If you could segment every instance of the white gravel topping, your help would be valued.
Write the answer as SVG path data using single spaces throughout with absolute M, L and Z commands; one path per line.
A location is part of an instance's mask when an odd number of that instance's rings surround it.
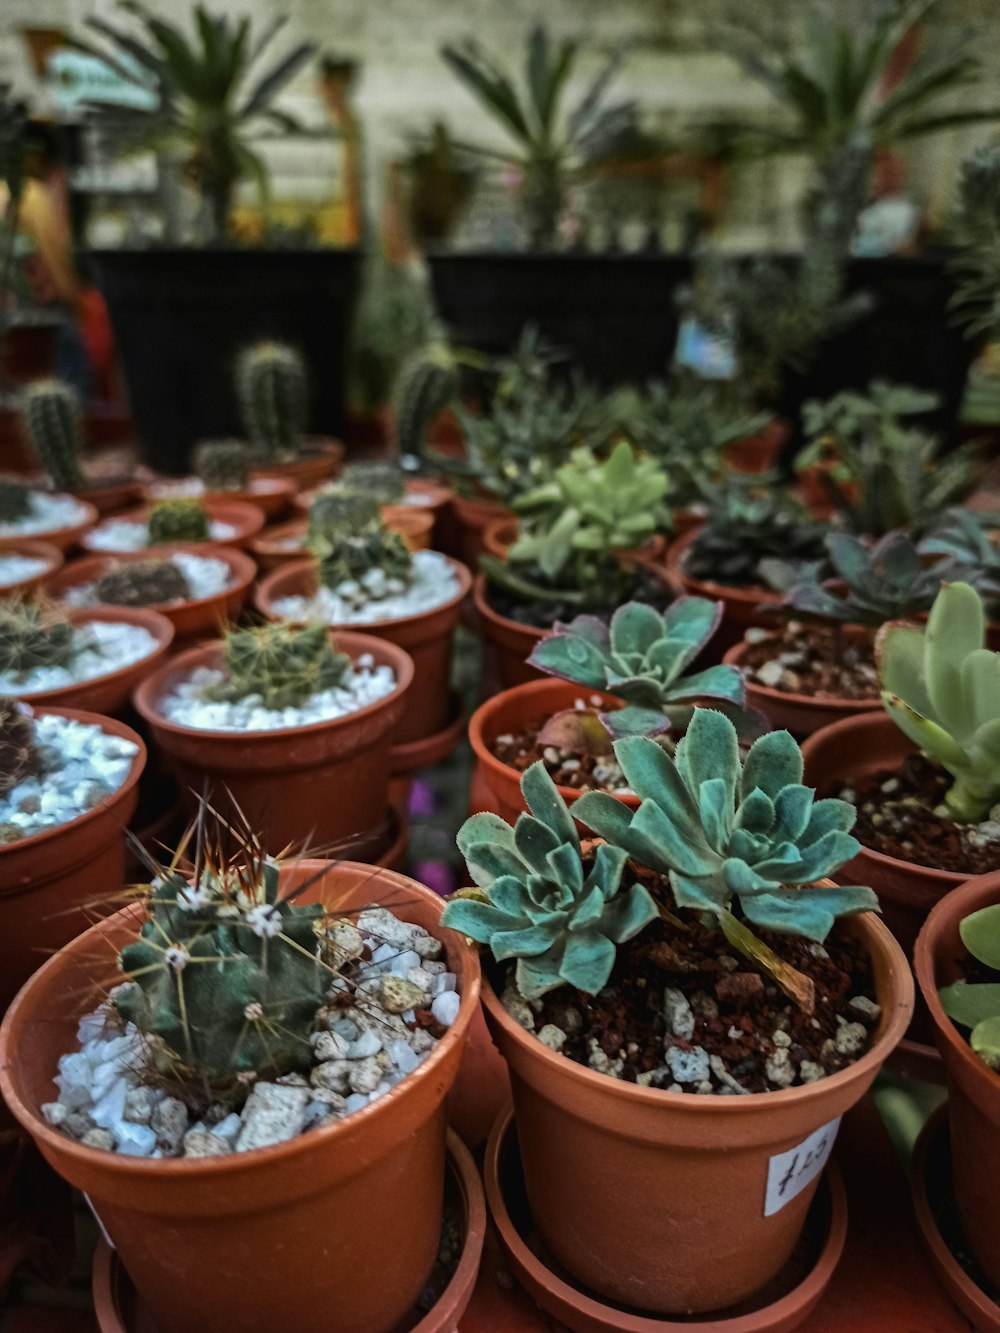
M 21 519 L 11 522 L 0 522 L 0 536 L 29 535 L 52 532 L 85 522 L 88 512 L 86 506 L 72 496 L 65 494 L 52 494 L 45 492 L 31 491 L 31 511 Z
M 126 623 L 96 621 L 77 627 L 76 637 L 81 649 L 67 666 L 38 667 L 23 673 L 0 673 L 0 694 L 23 695 L 63 688 L 111 673 L 149 656 L 157 649 L 157 639 L 144 627 Z
M 0 553 L 0 588 L 12 586 L 45 573 L 48 567 L 48 562 L 40 557 L 25 556 L 14 553 L 8 554 Z
M 358 581 L 346 581 L 334 589 L 322 586 L 311 596 L 292 596 L 277 598 L 272 603 L 272 611 L 280 617 L 298 622 L 322 622 L 332 625 L 363 624 L 402 619 L 430 610 L 450 600 L 458 591 L 459 581 L 447 558 L 436 551 L 421 550 L 412 554 L 412 580 L 408 586 L 398 579 L 386 578 L 382 570 L 373 567 Z
M 165 720 L 194 729 L 254 731 L 299 727 L 336 719 L 358 711 L 391 693 L 397 684 L 395 674 L 389 666 L 376 666 L 369 654 L 364 654 L 353 664 L 339 685 L 312 695 L 299 707 L 278 710 L 265 708 L 257 694 L 235 702 L 215 701 L 205 697 L 206 691 L 224 680 L 226 675 L 222 669 L 199 667 L 157 701 L 157 709 Z
M 34 722 L 35 741 L 42 760 L 42 767 L 37 775 L 30 776 L 0 797 L 0 844 L 11 842 L 69 822 L 92 808 L 121 787 L 129 772 L 138 748 L 134 742 L 103 731 L 99 726 L 52 715 L 41 715 Z
M 200 600 L 216 596 L 225 591 L 233 581 L 229 566 L 223 561 L 212 557 L 196 555 L 185 551 L 178 551 L 170 554 L 167 558 L 183 575 L 190 590 L 190 597 L 186 599 L 180 598 L 160 605 L 178 605 L 187 600 Z M 67 588 L 62 595 L 62 601 L 69 606 L 92 606 L 100 604 L 96 589 L 96 581 Z M 2 572 L 2 560 L 0 560 L 0 572 Z
M 144 522 L 119 519 L 110 519 L 95 527 L 88 536 L 88 544 L 93 550 L 116 552 L 136 552 L 150 547 L 148 525 Z M 231 524 L 211 519 L 209 526 L 209 541 L 230 541 L 237 535 L 237 528 Z
M 385 908 L 367 908 L 354 920 L 331 922 L 326 933 L 337 954 L 340 971 L 316 1017 L 310 1065 L 302 1072 L 255 1083 L 239 1113 L 217 1105 L 200 1120 L 180 1099 L 167 1093 L 151 1073 L 147 1043 L 132 1024 L 122 1025 L 112 999 L 79 1021 L 77 1049 L 60 1057 L 56 1080 L 58 1099 L 41 1107 L 46 1121 L 87 1146 L 153 1159 L 214 1156 L 271 1146 L 346 1117 L 384 1096 L 422 1065 L 459 1012 L 458 975 L 448 972 L 440 941 L 419 926 L 406 923 Z M 371 961 L 361 960 L 365 948 Z
M 192 476 L 174 480 L 157 482 L 149 487 L 148 494 L 156 500 L 167 498 L 195 498 L 206 494 L 205 484 L 199 477 Z M 264 495 L 272 494 L 283 487 L 280 481 L 271 477 L 252 477 L 247 489 L 248 493 Z M 225 494 L 220 491 L 212 494 Z

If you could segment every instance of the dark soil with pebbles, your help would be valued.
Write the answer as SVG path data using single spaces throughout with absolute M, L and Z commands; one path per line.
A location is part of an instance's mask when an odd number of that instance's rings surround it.
M 915 753 L 898 770 L 884 770 L 868 776 L 833 794 L 854 802 L 859 814 L 853 833 L 865 847 L 914 864 L 972 876 L 1000 869 L 1000 805 L 994 807 L 988 819 L 979 824 L 961 825 L 937 810 L 953 780 L 939 765 Z
M 612 752 L 605 756 L 595 756 L 539 743 L 538 735 L 549 721 L 548 717 L 538 719 L 516 734 L 508 733 L 496 737 L 490 747 L 493 754 L 502 762 L 521 773 L 537 761 L 541 761 L 556 784 L 576 790 L 602 790 L 610 793 L 629 791 L 621 769 Z
M 705 927 L 697 913 L 677 910 L 668 884 L 660 876 L 634 871 L 674 920 L 661 917 L 620 949 L 608 984 L 595 998 L 564 986 L 531 1003 L 522 999 L 513 988 L 513 968 L 505 964 L 494 969 L 506 1009 L 547 1046 L 588 1067 L 629 1082 L 668 1090 L 723 1095 L 770 1091 L 813 1082 L 855 1062 L 869 1049 L 880 1018 L 869 957 L 855 937 L 836 926 L 823 946 L 792 936 L 757 933 L 781 958 L 811 980 L 816 991 L 812 1012 L 805 1011 L 779 987 L 768 972 L 732 951 L 720 930 Z
M 784 692 L 849 700 L 870 700 L 879 698 L 879 684 L 871 639 L 845 635 L 841 627 L 795 621 L 790 621 L 776 630 L 752 628 L 744 635 L 748 646 L 742 660 L 753 683 Z

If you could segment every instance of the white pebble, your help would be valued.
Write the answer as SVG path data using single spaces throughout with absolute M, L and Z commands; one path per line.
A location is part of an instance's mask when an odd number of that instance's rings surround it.
M 444 1026 L 450 1027 L 457 1017 L 460 1009 L 461 1001 L 460 996 L 454 990 L 447 990 L 436 996 L 431 1005 L 432 1012 L 436 1020 Z

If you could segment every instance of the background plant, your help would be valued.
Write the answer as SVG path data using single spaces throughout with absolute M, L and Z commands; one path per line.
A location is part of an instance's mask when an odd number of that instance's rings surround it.
M 946 1012 L 955 1022 L 971 1029 L 969 1041 L 972 1048 L 981 1059 L 994 1070 L 1000 1071 L 1000 982 L 961 980 L 939 990 L 939 997 Z M 1000 973 L 1000 905 L 991 905 L 970 914 L 963 919 L 959 928 L 962 941 L 972 958 L 992 971 Z
M 926 556 L 941 556 L 949 567 L 949 577 L 970 583 L 981 596 L 990 619 L 995 619 L 1000 612 L 1000 550 L 990 538 L 979 516 L 967 508 L 954 508 L 946 511 L 935 526 L 920 543 L 919 552 Z
M 733 587 L 762 586 L 766 584 L 766 562 L 778 558 L 797 564 L 822 558 L 824 528 L 809 517 L 803 507 L 787 493 L 775 488 L 763 492 L 743 481 L 731 480 L 716 491 L 704 526 L 688 547 L 684 557 L 684 571 L 694 577 Z
M 176 543 L 197 543 L 206 541 L 210 535 L 209 516 L 197 499 L 181 497 L 172 497 L 157 502 L 151 507 L 147 522 L 149 546 Z
M 197 446 L 194 456 L 194 470 L 208 492 L 248 492 L 251 484 L 251 459 L 248 447 L 241 439 L 206 441 Z
M 26 432 L 44 470 L 58 491 L 73 491 L 85 485 L 80 460 L 83 436 L 82 416 L 78 394 L 71 385 L 55 379 L 39 379 L 25 387 L 20 397 L 20 413 Z
M 0 695 L 0 795 L 5 795 L 29 776 L 39 773 L 43 767 L 43 757 L 36 743 L 33 719 L 27 709 L 16 700 Z
M 251 443 L 259 459 L 267 463 L 279 463 L 294 457 L 300 450 L 308 413 L 308 378 L 304 359 L 296 349 L 286 344 L 266 340 L 243 349 L 238 359 L 236 373 L 236 388 L 241 415 Z
M 192 591 L 182 572 L 172 560 L 149 560 L 127 561 L 114 564 L 97 579 L 94 585 L 94 591 L 99 602 L 122 606 L 139 607 L 159 605 L 192 598 Z
M 971 337 L 987 334 L 995 337 L 1000 329 L 1000 145 L 987 145 L 974 150 L 962 164 L 956 229 L 964 249 L 957 264 L 961 280 L 952 301 Z

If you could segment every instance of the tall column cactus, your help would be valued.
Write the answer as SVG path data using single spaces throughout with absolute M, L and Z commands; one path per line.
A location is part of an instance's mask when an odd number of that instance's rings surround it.
M 303 358 L 295 349 L 287 345 L 268 341 L 249 347 L 240 355 L 237 368 L 237 392 L 245 427 L 258 457 L 265 462 L 274 462 L 293 457 L 299 450 L 306 426 L 308 405 L 308 380 Z
M 28 385 L 21 396 L 21 415 L 27 434 L 43 468 L 59 491 L 79 490 L 85 483 L 80 461 L 82 438 L 82 419 L 78 395 L 71 385 L 55 379 L 43 379 Z

